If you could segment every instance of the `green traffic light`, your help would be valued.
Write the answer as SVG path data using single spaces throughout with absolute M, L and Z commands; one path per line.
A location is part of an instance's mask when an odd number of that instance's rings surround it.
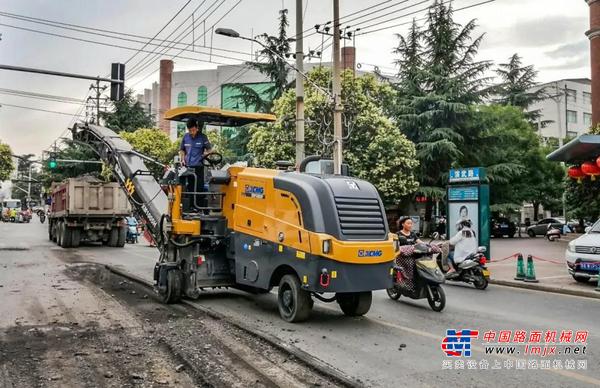
M 49 160 L 48 165 L 48 166 L 50 169 L 54 169 L 57 168 L 57 164 L 56 160 Z

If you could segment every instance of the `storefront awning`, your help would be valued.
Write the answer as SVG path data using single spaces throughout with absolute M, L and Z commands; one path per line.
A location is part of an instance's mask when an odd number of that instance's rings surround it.
M 600 155 L 600 135 L 594 135 L 584 134 L 571 141 L 547 156 L 547 160 L 570 163 L 579 163 L 595 159 Z

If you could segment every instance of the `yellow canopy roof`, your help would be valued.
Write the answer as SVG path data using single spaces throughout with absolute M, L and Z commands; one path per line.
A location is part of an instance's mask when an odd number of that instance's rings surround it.
M 186 121 L 192 118 L 210 125 L 225 126 L 241 126 L 252 123 L 259 122 L 272 122 L 276 120 L 276 116 L 270 114 L 242 112 L 224 110 L 217 108 L 198 106 L 183 106 L 181 107 L 173 108 L 167 111 L 164 116 L 165 120 L 180 121 Z

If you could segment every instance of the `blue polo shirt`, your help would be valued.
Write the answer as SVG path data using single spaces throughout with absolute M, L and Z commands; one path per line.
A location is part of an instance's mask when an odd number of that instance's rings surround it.
M 180 150 L 185 151 L 185 162 L 187 166 L 191 167 L 202 166 L 201 160 L 205 150 L 207 149 L 211 149 L 212 147 L 206 135 L 202 133 L 197 133 L 195 137 L 192 137 L 190 133 L 186 133 L 183 138 L 181 143 Z

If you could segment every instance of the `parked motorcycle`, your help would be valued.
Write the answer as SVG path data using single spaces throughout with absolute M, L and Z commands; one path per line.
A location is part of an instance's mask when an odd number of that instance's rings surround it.
M 549 224 L 545 237 L 549 240 L 547 241 L 553 242 L 559 240 L 561 236 L 561 230 L 558 228 L 552 226 L 552 224 Z
M 420 299 L 427 298 L 429 304 L 433 311 L 439 312 L 443 310 L 445 306 L 446 300 L 444 291 L 441 285 L 445 280 L 444 276 L 438 267 L 435 256 L 442 253 L 433 253 L 431 245 L 427 244 L 418 244 L 414 246 L 404 246 L 400 247 L 401 252 L 394 267 L 394 286 L 387 289 L 388 296 L 394 300 L 398 300 L 402 294 L 412 299 Z
M 438 260 L 438 265 L 444 274 L 447 281 L 452 281 L 463 282 L 473 284 L 476 289 L 483 290 L 487 288 L 489 282 L 490 272 L 486 266 L 487 260 L 485 256 L 486 247 L 480 246 L 477 251 L 471 254 L 462 262 L 457 265 L 447 258 L 441 257 Z M 455 269 L 451 273 L 450 269 Z

